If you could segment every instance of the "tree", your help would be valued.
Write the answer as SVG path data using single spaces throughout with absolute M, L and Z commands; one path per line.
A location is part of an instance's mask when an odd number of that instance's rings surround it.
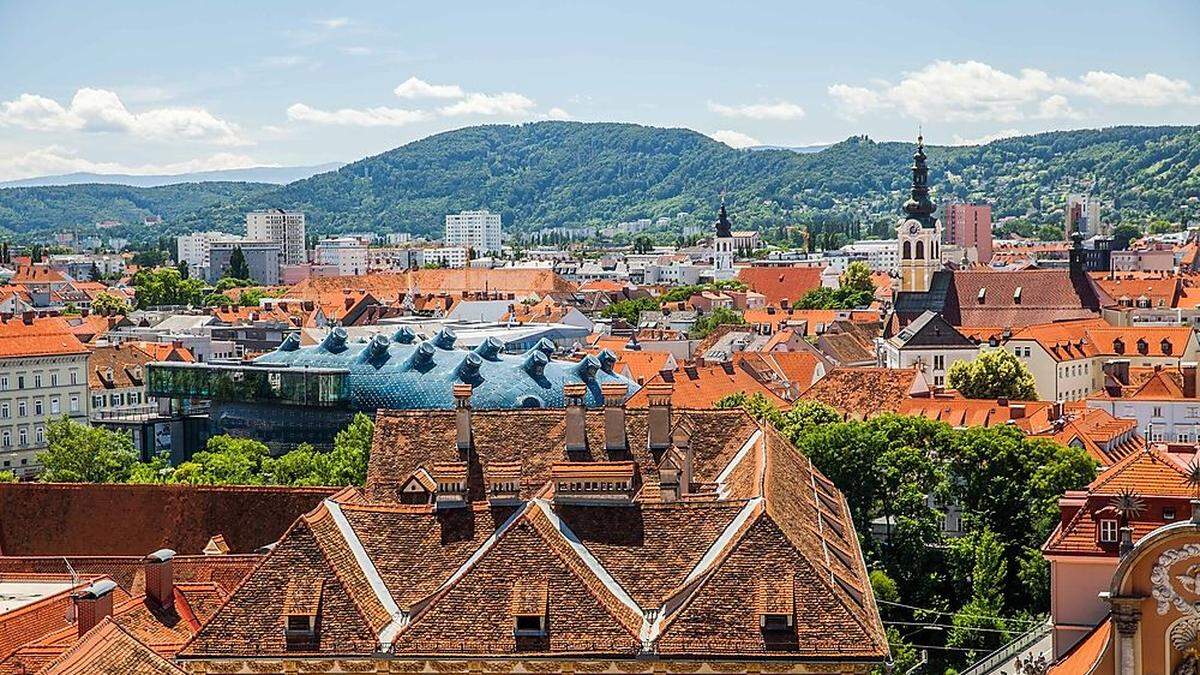
M 694 323 L 689 336 L 693 339 L 702 339 L 707 336 L 720 325 L 742 325 L 746 323 L 742 313 L 725 307 L 716 307 L 710 312 L 701 317 Z
M 89 273 L 89 280 L 93 282 L 97 282 L 101 279 L 102 275 L 97 265 L 93 262 L 90 268 Z
M 236 279 L 252 279 L 251 273 L 243 252 L 240 246 L 235 246 L 230 258 L 229 267 L 223 276 L 230 277 Z
M 190 276 L 190 269 L 186 261 L 180 260 L 175 266 L 179 272 L 182 279 L 188 279 Z
M 621 318 L 633 326 L 638 323 L 641 312 L 646 311 L 657 311 L 662 307 L 656 298 L 644 297 L 620 301 L 604 307 L 601 311 L 601 316 L 607 318 Z
M 1037 396 L 1034 378 L 1026 366 L 1011 353 L 1003 349 L 992 349 L 983 352 L 973 360 L 953 362 L 948 373 L 948 384 L 964 396 L 973 399 L 989 399 L 1006 398 L 1014 400 L 1036 400 Z
M 0 470 L 0 483 L 14 483 L 18 482 L 16 475 L 10 470 Z
M 1127 224 L 1123 224 L 1116 227 L 1110 232 L 1113 240 L 1112 245 L 1113 250 L 1127 250 L 1131 242 L 1141 236 L 1141 231 L 1135 226 Z
M 971 649 L 970 660 L 987 653 L 1006 643 L 1009 638 L 1008 621 L 1000 617 L 1005 611 L 1003 590 L 1008 568 L 1002 544 L 993 532 L 985 528 L 963 539 L 961 543 L 970 547 L 973 559 L 970 583 L 972 590 L 971 599 L 952 618 L 953 627 L 947 639 L 947 646 L 959 649 Z
M 860 261 L 852 261 L 847 267 L 843 273 L 839 276 L 839 282 L 840 288 L 845 288 L 857 292 L 868 292 L 873 295 L 875 288 L 870 268 L 864 263 Z
M 633 243 L 633 251 L 637 254 L 646 254 L 650 253 L 653 247 L 653 241 L 647 236 L 643 236 L 636 237 Z
M 328 457 L 328 465 L 323 484 L 328 485 L 364 485 L 365 481 L 370 451 L 372 444 L 374 425 L 372 418 L 362 413 L 356 413 L 349 425 L 335 436 L 333 450 Z
M 205 450 L 196 453 L 191 459 L 179 465 L 173 472 L 172 482 L 195 484 L 236 485 L 252 485 L 264 483 L 263 466 L 269 455 L 268 447 L 257 440 L 220 435 L 209 438 Z
M 91 306 L 92 313 L 103 315 L 123 315 L 128 314 L 131 310 L 130 304 L 125 298 L 106 292 L 101 292 L 92 299 Z
M 38 455 L 38 461 L 45 468 L 39 478 L 45 482 L 84 482 L 97 483 L 124 482 L 129 478 L 130 472 L 139 459 L 129 435 L 77 422 L 65 416 L 47 424 L 48 449 Z

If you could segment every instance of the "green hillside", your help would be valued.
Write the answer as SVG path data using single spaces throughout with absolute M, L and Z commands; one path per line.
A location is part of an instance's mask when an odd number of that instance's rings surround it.
M 281 186 L 245 184 L 190 184 L 143 190 L 98 185 L 0 190 L 0 226 L 21 231 L 128 216 L 144 208 L 168 218 L 168 232 L 215 227 L 237 229 L 246 210 L 271 206 L 306 210 L 315 233 L 352 230 L 438 232 L 444 213 L 481 207 L 502 213 L 507 227 L 526 231 L 545 226 L 601 224 L 642 217 L 671 216 L 683 210 L 706 220 L 714 214 L 718 195 L 725 190 L 741 227 L 764 227 L 824 218 L 882 223 L 895 216 L 907 183 L 913 145 L 854 137 L 819 152 L 802 154 L 786 150 L 735 150 L 691 130 L 608 123 L 544 122 L 514 126 L 480 126 L 442 133 L 348 165 L 339 170 Z M 1181 218 L 1183 203 L 1200 201 L 1200 127 L 1119 127 L 1110 129 L 1055 132 L 1002 140 L 984 146 L 928 147 L 935 195 L 984 200 L 994 204 L 996 216 L 1028 216 L 1035 222 L 1060 222 L 1065 191 L 1093 184 L 1108 206 L 1105 217 L 1115 222 Z

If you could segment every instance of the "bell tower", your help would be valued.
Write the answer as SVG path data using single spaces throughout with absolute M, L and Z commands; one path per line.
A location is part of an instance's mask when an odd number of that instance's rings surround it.
M 928 292 L 934 273 L 943 268 L 941 257 L 942 224 L 933 215 L 937 208 L 929 196 L 927 159 L 924 152 L 923 137 L 919 135 L 917 149 L 913 156 L 911 196 L 902 207 L 906 214 L 897 227 L 900 292 Z
M 731 229 L 731 225 L 722 196 L 714 240 L 713 264 L 714 268 L 713 272 L 714 280 L 723 280 L 730 279 L 735 276 L 734 267 L 734 239 Z

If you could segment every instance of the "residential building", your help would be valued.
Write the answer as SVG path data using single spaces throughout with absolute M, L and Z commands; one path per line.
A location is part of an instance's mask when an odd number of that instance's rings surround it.
M 164 344 L 127 341 L 111 345 L 93 347 L 88 363 L 88 385 L 90 396 L 90 412 L 93 417 L 108 417 L 129 413 L 144 412 L 156 405 L 146 397 L 146 364 L 157 361 L 192 362 L 194 357 L 180 344 Z
M 365 275 L 368 270 L 368 246 L 362 239 L 351 237 L 335 237 L 322 240 L 316 245 L 314 258 L 317 264 L 335 267 L 338 275 L 349 276 Z
M 210 265 L 210 246 L 216 242 L 234 242 L 241 241 L 244 237 L 222 232 L 211 231 L 207 232 L 198 232 L 177 237 L 177 253 L 178 261 L 186 263 L 189 269 L 190 275 L 195 278 L 206 278 L 208 269 Z
M 1087 398 L 1087 406 L 1104 410 L 1115 417 L 1136 420 L 1138 430 L 1151 442 L 1187 443 L 1200 443 L 1200 397 L 1197 393 L 1197 364 L 1193 361 L 1183 363 L 1176 367 L 1144 368 L 1131 368 L 1127 359 L 1113 359 L 1102 366 L 1104 387 Z
M 306 233 L 305 216 L 303 212 L 278 209 L 255 211 L 246 214 L 247 239 L 261 241 L 273 242 L 279 245 L 279 264 L 291 265 L 307 262 L 306 247 Z
M 280 268 L 281 246 L 277 242 L 253 240 L 211 242 L 210 246 L 208 274 L 207 280 L 213 284 L 228 273 L 234 251 L 241 250 L 252 280 L 259 285 L 277 285 L 280 281 Z
M 863 240 L 844 245 L 839 251 L 848 261 L 861 261 L 866 263 L 873 271 L 894 272 L 898 270 L 899 250 L 899 241 L 894 239 L 886 240 Z
M 447 246 L 447 247 L 423 249 L 422 254 L 423 265 L 457 269 L 466 268 L 470 259 L 471 249 L 461 246 Z
M 1115 360 L 1123 360 L 1134 368 L 1179 368 L 1181 364 L 1200 359 L 1200 343 L 1190 327 L 1140 326 L 1120 327 L 1110 326 L 1099 319 L 1086 319 L 1029 326 L 1013 332 L 1010 337 L 1002 340 L 1002 346 L 1025 364 L 1034 378 L 1039 400 L 1082 400 L 1105 386 L 1105 364 Z
M 979 345 L 959 332 L 940 315 L 928 311 L 906 326 L 897 334 L 887 339 L 879 338 L 878 365 L 886 368 L 897 369 L 918 369 L 933 386 L 939 389 L 947 386 L 946 378 L 949 370 L 955 362 L 973 360 L 979 353 Z
M 485 210 L 465 211 L 455 214 L 447 214 L 445 218 L 445 229 L 444 242 L 447 247 L 459 247 L 470 248 L 479 253 L 498 253 L 502 251 L 501 234 L 501 215 Z
M 943 208 L 942 217 L 945 238 L 944 243 L 956 245 L 965 249 L 974 249 L 976 253 L 975 260 L 986 265 L 992 258 L 992 225 L 991 204 L 949 203 Z
M 1155 272 L 1169 274 L 1174 272 L 1177 266 L 1175 250 L 1168 246 L 1157 246 L 1148 248 L 1133 250 L 1110 251 L 1110 264 L 1112 272 Z
M 363 501 L 340 493 L 300 519 L 177 658 L 188 672 L 280 670 L 302 672 L 333 663 L 348 672 L 385 669 L 438 671 L 535 669 L 557 672 L 613 672 L 766 670 L 864 672 L 888 659 L 888 647 L 846 499 L 784 436 L 740 410 L 682 410 L 670 407 L 671 388 L 659 388 L 646 410 L 624 409 L 622 386 L 605 386 L 605 409 L 587 412 L 581 402 L 587 387 L 576 383 L 563 392 L 569 406 L 555 411 L 497 411 L 476 408 L 469 385 L 455 387 L 456 410 L 381 412 L 377 417 Z
M 1098 197 L 1088 194 L 1068 194 L 1066 198 L 1064 226 L 1064 240 L 1070 241 L 1073 233 L 1078 232 L 1086 239 L 1096 235 L 1109 235 L 1109 227 L 1101 221 L 1101 202 Z
M 47 449 L 46 425 L 51 421 L 66 416 L 77 421 L 86 421 L 88 413 L 88 349 L 75 336 L 65 321 L 57 317 L 35 318 L 30 311 L 19 317 L 0 321 L 0 471 L 11 471 L 19 477 L 32 477 L 38 470 L 37 455 Z
M 731 233 L 734 240 L 734 246 L 735 252 L 741 252 L 745 255 L 757 250 L 761 247 L 761 238 L 758 231 L 734 231 Z

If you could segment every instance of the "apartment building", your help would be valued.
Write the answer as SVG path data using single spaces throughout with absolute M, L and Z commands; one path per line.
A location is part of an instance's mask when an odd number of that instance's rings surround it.
M 35 318 L 31 311 L 19 317 L 0 321 L 0 471 L 11 471 L 18 477 L 32 477 L 39 469 L 37 455 L 47 449 L 46 424 L 65 415 L 80 421 L 87 420 L 88 379 L 87 375 L 88 349 L 74 335 L 65 321 L 58 317 Z
M 280 261 L 283 255 L 279 244 L 271 241 L 243 240 L 245 241 L 216 242 L 210 246 L 210 264 L 207 268 L 207 280 L 214 283 L 227 273 L 230 268 L 235 250 L 241 250 L 252 280 L 261 285 L 276 285 L 280 283 Z
M 991 206 L 987 204 L 950 203 L 943 207 L 944 243 L 958 246 L 965 250 L 974 248 L 977 261 L 985 264 L 990 262 L 992 257 L 992 219 Z
M 918 369 L 935 388 L 947 387 L 946 377 L 952 364 L 961 360 L 973 360 L 979 353 L 979 345 L 965 336 L 948 323 L 941 315 L 928 311 L 889 339 L 878 339 L 877 357 L 879 366 L 894 369 Z
M 499 253 L 501 249 L 501 216 L 485 209 L 474 211 L 464 211 L 457 214 L 447 214 L 445 221 L 445 243 L 447 247 L 457 246 L 473 248 L 477 253 Z
M 272 209 L 260 211 L 254 211 L 246 214 L 247 239 L 279 243 L 281 264 L 290 265 L 306 262 L 306 235 L 305 214 L 300 211 L 292 211 L 280 209 Z
M 1086 238 L 1097 235 L 1107 235 L 1109 227 L 1101 222 L 1101 201 L 1096 196 L 1085 194 L 1069 194 L 1066 199 L 1066 206 L 1064 224 L 1064 238 L 1069 241 L 1071 233 L 1077 230 Z
M 366 274 L 368 270 L 368 245 L 362 239 L 355 237 L 336 237 L 325 239 L 319 242 L 315 249 L 315 260 L 318 264 L 336 267 L 338 275 L 345 276 L 354 276 Z
M 191 276 L 195 278 L 205 278 L 210 264 L 210 253 L 212 244 L 219 242 L 237 242 L 243 239 L 239 236 L 223 232 L 211 231 L 207 232 L 199 232 L 177 237 L 177 261 L 186 263 Z

